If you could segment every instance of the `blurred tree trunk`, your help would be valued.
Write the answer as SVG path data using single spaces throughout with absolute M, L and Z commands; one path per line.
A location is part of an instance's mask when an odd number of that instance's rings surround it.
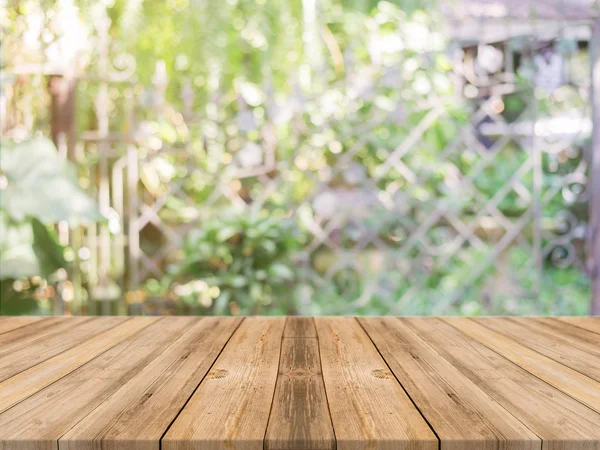
M 58 75 L 51 75 L 49 79 L 49 90 L 51 97 L 50 113 L 51 121 L 51 138 L 60 151 L 66 146 L 67 153 L 65 156 L 70 160 L 75 160 L 76 126 L 76 90 L 77 82 L 75 78 Z
M 592 296 L 591 315 L 600 315 L 600 20 L 594 23 L 591 46 L 591 66 L 593 122 L 592 143 L 590 155 L 590 171 L 589 192 L 591 193 L 589 202 L 590 208 L 588 234 L 588 265 L 592 286 Z

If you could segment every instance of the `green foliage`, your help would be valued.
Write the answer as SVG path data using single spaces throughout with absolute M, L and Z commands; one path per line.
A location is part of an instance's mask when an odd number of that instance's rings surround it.
M 173 291 L 192 311 L 219 314 L 230 312 L 236 314 L 259 314 L 293 311 L 292 299 L 287 295 L 297 278 L 291 259 L 292 254 L 302 244 L 302 237 L 290 218 L 261 217 L 251 213 L 238 213 L 226 214 L 219 219 L 203 222 L 186 237 L 183 260 L 170 270 L 173 278 Z
M 82 130 L 98 130 L 97 96 L 104 90 L 94 79 L 118 78 L 122 53 L 136 62 L 124 83 L 108 83 L 109 132 L 134 134 L 139 153 L 141 204 L 165 203 L 157 212 L 162 223 L 174 230 L 189 229 L 184 248 L 165 256 L 169 276 L 145 283 L 146 295 L 171 299 L 183 313 L 430 314 L 465 314 L 581 311 L 589 298 L 589 284 L 581 268 L 556 268 L 548 256 L 542 286 L 535 286 L 529 244 L 532 239 L 530 227 L 492 263 L 487 259 L 505 231 L 532 208 L 533 171 L 525 171 L 501 198 L 494 198 L 529 158 L 527 138 L 516 134 L 494 153 L 476 142 L 471 104 L 457 98 L 454 63 L 435 0 L 321 0 L 312 12 L 303 9 L 312 2 L 269 0 L 228 0 L 221 2 L 182 0 L 116 0 L 108 2 L 109 32 L 108 61 L 102 59 L 95 41 L 104 21 L 104 3 L 75 1 L 90 41 L 81 49 L 86 77 L 78 84 L 77 123 Z M 76 224 L 100 219 L 96 210 L 69 175 L 70 171 L 46 142 L 23 143 L 23 151 L 3 150 L 2 169 L 8 182 L 0 206 L 6 276 L 48 275 L 66 263 L 50 226 L 60 219 Z M 584 107 L 580 89 L 564 85 L 555 96 L 536 91 L 532 84 L 534 72 L 530 37 L 519 37 L 507 43 L 520 57 L 513 91 L 497 100 L 491 109 L 509 124 L 571 112 Z M 557 215 L 567 213 L 584 221 L 581 202 L 560 183 L 583 163 L 582 142 L 574 142 L 571 150 L 554 153 L 544 151 L 543 197 L 545 248 L 556 232 Z M 24 0 L 8 7 L 2 26 L 9 31 L 3 47 L 8 66 L 42 61 L 44 45 L 25 55 L 16 36 L 27 34 L 32 11 L 44 20 L 44 41 L 60 40 L 64 30 L 59 21 L 62 2 Z M 584 86 L 589 75 L 585 52 L 577 50 L 576 42 L 559 39 L 556 48 L 569 57 L 569 70 Z M 450 255 L 443 254 L 458 232 L 450 221 L 472 227 L 483 249 L 465 241 Z M 150 223 L 143 231 L 141 250 L 152 257 L 165 243 Z M 42 96 L 26 94 L 19 104 L 36 109 L 36 129 L 47 127 Z M 430 114 L 436 117 L 394 164 L 389 158 Z M 447 214 L 415 240 L 422 242 L 405 252 L 406 244 L 428 217 L 443 207 Z M 91 146 L 82 163 L 91 176 L 99 155 Z M 336 195 L 361 193 L 345 213 Z M 495 222 L 493 231 L 477 229 L 477 216 Z M 482 81 L 509 87 L 511 76 L 494 80 L 495 74 Z M 288 217 L 288 209 L 297 207 L 298 227 Z M 223 214 L 234 202 L 246 211 Z M 129 129 L 132 104 L 138 129 Z M 360 200 L 371 196 L 378 199 L 365 207 Z M 487 268 L 474 279 L 474 268 Z M 302 265 L 294 264 L 300 248 Z M 334 192 L 328 201 L 316 197 Z M 379 245 L 370 244 L 366 236 L 377 240 Z
M 461 136 L 471 119 L 471 108 L 464 102 L 456 102 L 451 67 L 435 8 L 425 11 L 407 6 L 410 2 L 319 2 L 319 34 L 327 37 L 320 47 L 299 39 L 301 31 L 310 32 L 302 22 L 301 5 L 275 1 L 231 0 L 213 10 L 211 3 L 201 6 L 207 15 L 189 13 L 189 2 L 144 3 L 138 45 L 146 55 L 138 63 L 164 59 L 168 78 L 174 80 L 166 94 L 171 104 L 181 107 L 179 88 L 184 80 L 192 80 L 196 111 L 200 111 L 198 128 L 186 130 L 164 117 L 150 122 L 165 145 L 190 142 L 190 156 L 182 161 L 170 155 L 152 159 L 144 169 L 146 187 L 160 193 L 160 176 L 165 184 L 181 181 L 189 196 L 199 205 L 217 196 L 219 187 L 235 179 L 237 193 L 249 203 L 265 194 L 264 177 L 234 178 L 247 153 L 258 153 L 273 139 L 277 171 L 272 176 L 283 181 L 274 193 L 267 196 L 261 213 L 275 216 L 291 204 L 299 204 L 302 225 L 319 220 L 313 196 L 326 180 L 327 188 L 350 192 L 359 191 L 372 180 L 380 192 L 397 192 L 398 198 L 388 199 L 402 203 L 397 210 L 370 208 L 357 222 L 341 224 L 329 237 L 333 244 L 350 251 L 360 238 L 360 229 L 374 233 L 392 250 L 401 248 L 422 219 L 442 204 L 465 223 L 470 223 L 486 200 L 493 198 L 529 157 L 517 141 L 509 141 L 473 179 L 473 185 L 456 188 L 456 179 L 476 171 L 486 160 L 485 149 L 461 143 L 445 157 L 444 150 Z M 448 313 L 472 314 L 535 311 L 533 284 L 536 274 L 526 270 L 509 280 L 500 278 L 487 258 L 496 240 L 490 238 L 486 251 L 462 247 L 455 258 L 440 259 L 443 263 L 431 265 L 419 251 L 402 256 L 410 267 L 410 278 L 384 265 L 376 267 L 371 260 L 383 257 L 380 250 L 367 247 L 354 256 L 361 268 L 350 266 L 334 270 L 339 256 L 326 245 L 313 251 L 309 263 L 314 274 L 297 273 L 277 303 L 263 294 L 268 285 L 251 291 L 249 279 L 255 279 L 255 261 L 246 261 L 239 253 L 240 265 L 210 266 L 207 254 L 191 282 L 196 290 L 182 298 L 186 304 L 195 305 L 201 300 L 209 307 L 194 306 L 198 312 L 226 311 L 223 306 L 235 296 L 236 312 L 295 312 L 295 305 L 306 314 L 380 314 L 400 311 L 407 314 Z M 440 105 L 444 110 L 401 160 L 415 175 L 413 182 L 386 162 L 394 149 L 401 145 L 424 118 Z M 521 119 L 535 93 L 529 81 L 520 79 L 519 92 L 505 98 L 505 117 L 509 123 Z M 512 189 L 494 206 L 508 218 L 521 217 L 532 205 Z M 433 248 L 438 252 L 454 238 L 451 225 L 441 224 L 426 234 Z M 218 216 L 226 201 L 209 210 L 212 220 L 198 225 L 207 241 L 217 241 L 208 231 L 227 226 Z M 184 217 L 188 209 L 183 201 L 170 200 L 162 217 Z M 583 284 L 570 307 L 586 304 L 585 274 L 578 272 Z M 530 192 L 534 186 L 531 171 L 518 180 Z M 154 67 L 139 67 L 140 77 L 149 84 Z M 552 111 L 545 106 L 556 102 L 545 97 L 537 100 L 543 113 Z M 471 279 L 473 267 L 490 266 L 478 279 Z M 559 195 L 551 204 L 553 213 L 566 206 Z M 209 293 L 213 286 L 219 287 L 220 304 Z M 576 102 L 567 94 L 569 101 L 560 108 L 567 111 Z M 544 177 L 548 189 L 554 178 L 548 171 Z M 197 170 L 191 174 L 181 168 L 192 163 Z M 506 282 L 523 289 L 505 290 Z M 546 269 L 549 274 L 556 271 L 549 262 Z M 165 24 L 167 15 L 178 19 Z M 238 277 L 248 263 L 248 273 Z M 469 289 L 457 297 L 465 284 Z M 331 171 L 331 180 L 321 174 Z M 285 305 L 292 296 L 294 305 Z M 229 255 L 237 254 L 226 246 Z
M 15 279 L 26 277 L 40 276 L 47 277 L 61 268 L 66 267 L 67 263 L 64 257 L 64 248 L 58 244 L 55 234 L 45 225 L 35 218 L 20 222 L 11 222 L 5 213 L 0 210 L 0 280 Z

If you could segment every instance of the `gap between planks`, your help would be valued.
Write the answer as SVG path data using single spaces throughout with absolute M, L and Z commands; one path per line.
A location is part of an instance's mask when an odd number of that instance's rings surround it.
M 438 441 L 438 447 L 441 448 L 442 444 L 442 440 L 430 421 L 424 414 L 406 388 L 402 383 L 395 372 L 390 366 L 390 362 L 386 359 L 381 351 L 380 347 L 376 344 L 371 335 L 367 330 L 363 322 L 357 317 L 354 318 L 367 336 L 375 348 L 386 365 L 387 368 L 397 382 L 410 400 L 415 408 L 429 427 L 432 433 L 434 434 Z
M 231 339 L 236 332 L 239 328 L 246 318 L 243 316 L 233 331 L 229 336 L 217 355 L 212 362 L 209 368 L 206 373 L 201 379 L 181 407 L 177 413 L 170 422 L 162 434 L 159 439 L 159 450 L 163 450 L 163 444 L 162 446 L 163 439 L 173 425 L 173 424 L 187 405 L 206 377 L 212 370 L 216 362 L 219 358 L 222 353 L 229 343 Z

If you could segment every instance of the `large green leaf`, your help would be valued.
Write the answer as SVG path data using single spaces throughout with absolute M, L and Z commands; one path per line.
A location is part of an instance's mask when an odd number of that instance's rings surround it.
M 34 236 L 31 224 L 27 222 L 23 223 L 11 223 L 6 216 L 0 212 L 0 280 L 14 279 L 33 276 L 41 274 L 40 265 L 36 254 L 33 248 Z
M 0 176 L 6 177 L 0 187 L 0 208 L 4 211 L 15 221 L 19 222 L 28 217 L 34 218 L 48 224 L 64 220 L 72 224 L 98 221 L 103 219 L 96 205 L 78 185 L 73 175 L 73 170 L 67 161 L 61 158 L 52 142 L 46 139 L 33 139 L 19 143 L 3 142 L 0 154 Z
M 67 263 L 64 257 L 64 250 L 58 243 L 53 231 L 36 219 L 18 223 L 10 221 L 6 214 L 0 213 L 0 280 L 15 279 L 24 277 L 39 276 L 47 277 L 61 268 L 66 267 Z
M 31 224 L 34 238 L 33 245 L 33 249 L 37 257 L 39 266 L 41 270 L 41 275 L 45 277 L 55 272 L 59 269 L 67 266 L 67 262 L 64 256 L 64 248 L 58 242 L 57 236 L 53 231 L 36 219 L 33 219 Z

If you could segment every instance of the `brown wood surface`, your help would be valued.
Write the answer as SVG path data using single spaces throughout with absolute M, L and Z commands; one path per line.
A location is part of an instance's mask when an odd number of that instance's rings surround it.
M 335 438 L 329 412 L 327 399 L 322 377 L 319 349 L 313 318 L 288 318 L 286 322 L 279 366 L 279 372 L 265 442 L 265 450 L 279 450 L 312 449 L 320 450 L 335 449 Z
M 360 322 L 378 348 L 394 374 L 415 404 L 419 405 L 421 412 L 436 432 L 442 442 L 448 442 L 444 446 L 444 450 L 484 450 L 503 449 L 526 450 L 541 449 L 541 440 L 530 430 L 451 364 L 443 358 L 422 338 L 395 318 L 360 318 Z
M 25 316 L 21 317 L 0 317 L 0 334 L 8 332 L 13 330 L 45 319 L 43 317 Z
M 181 409 L 205 376 L 227 341 L 240 323 L 242 319 L 209 317 L 201 320 L 185 323 L 182 334 L 139 372 L 112 394 L 108 399 L 61 438 L 59 447 L 61 450 L 128 449 L 131 442 L 139 441 L 136 450 L 158 449 L 160 439 Z
M 587 330 L 595 333 L 600 334 L 600 320 L 596 317 L 560 317 L 556 319 L 561 321 Z
M 568 395 L 564 393 L 477 341 L 455 328 L 456 319 L 444 320 L 433 318 L 399 319 L 404 324 L 414 330 L 445 359 L 449 362 L 512 414 L 533 432 L 543 440 L 543 449 L 562 450 L 600 450 L 600 415 Z
M 137 318 L 141 320 L 125 322 L 138 329 L 135 333 L 131 327 L 127 336 L 95 358 L 80 366 L 75 370 L 15 405 L 0 415 L 0 450 L 27 450 L 56 449 L 58 440 L 62 436 L 97 407 L 105 401 L 120 387 L 139 372 L 155 358 L 191 324 L 191 319 L 170 318 L 156 319 Z
M 474 319 L 467 318 L 444 319 L 470 337 L 480 342 L 504 357 L 518 365 L 537 377 L 543 380 L 600 413 L 600 383 L 593 379 L 555 360 L 527 347 L 521 343 L 483 326 Z M 506 319 L 501 319 L 502 326 L 508 327 Z
M 128 338 L 157 320 L 146 318 L 133 318 L 120 325 L 84 341 L 68 350 L 27 369 L 0 383 L 0 413 L 60 379 L 74 370 L 92 360 L 120 342 Z
M 29 339 L 23 339 L 0 347 L 0 381 L 5 380 L 76 345 L 87 338 L 95 336 L 126 321 L 127 317 L 111 317 L 106 319 L 94 318 L 78 318 L 73 321 L 66 320 L 46 329 L 44 333 L 37 335 L 31 335 Z
M 9 345 L 16 343 L 18 345 L 22 343 L 26 343 L 43 335 L 54 328 L 63 324 L 68 324 L 70 318 L 62 317 L 48 317 L 37 322 L 28 324 L 26 323 L 22 324 L 20 320 L 17 321 L 16 325 L 12 331 L 4 333 L 0 335 L 0 349 L 4 349 Z M 89 318 L 83 317 L 73 318 L 71 325 L 72 326 L 82 321 L 90 320 Z M 5 320 L 5 326 L 10 327 L 10 322 Z
M 421 449 L 460 450 L 600 450 L 600 318 L 271 318 L 175 317 L 153 318 L 0 318 L 0 450 L 248 450 Z
M 314 318 L 310 317 L 293 317 L 286 320 L 286 325 L 284 331 L 284 337 L 292 337 L 315 338 L 317 337 L 316 329 L 314 323 Z
M 507 318 L 501 321 L 493 318 L 478 318 L 477 323 L 506 336 L 529 348 L 597 381 L 600 381 L 600 346 L 595 345 L 593 341 L 581 341 L 571 338 L 563 337 L 561 332 L 568 328 L 568 324 L 559 329 L 554 328 L 535 319 L 525 321 L 512 318 Z
M 525 325 L 530 323 L 542 330 L 549 331 L 579 348 L 595 353 L 600 352 L 600 333 L 595 333 L 584 328 L 579 327 L 573 324 L 570 324 L 556 318 L 515 318 L 513 319 Z
M 414 449 L 433 450 L 438 448 L 438 440 L 395 378 L 371 341 L 354 318 L 317 318 L 316 323 L 321 353 L 323 376 L 329 402 L 331 416 L 337 442 L 337 448 L 341 450 L 360 449 Z
M 285 322 L 285 318 L 255 318 L 245 320 L 235 333 L 207 376 L 176 419 L 162 441 L 162 450 L 262 449 L 272 403 L 277 377 L 283 331 Z

